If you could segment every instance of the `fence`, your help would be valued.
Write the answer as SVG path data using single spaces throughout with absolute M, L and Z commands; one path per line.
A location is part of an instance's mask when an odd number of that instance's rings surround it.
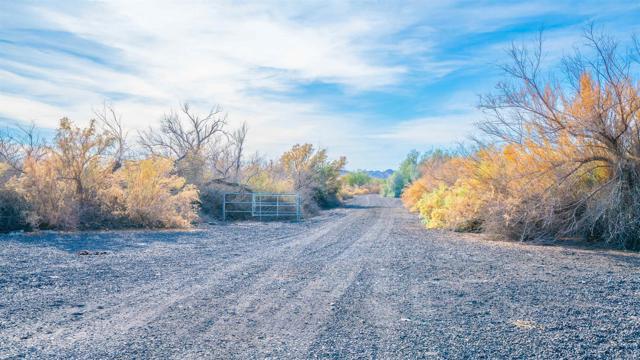
M 301 205 L 299 195 L 294 193 L 238 193 L 224 193 L 222 204 L 222 216 L 225 221 L 230 218 L 239 219 L 256 218 L 260 220 L 285 218 L 294 219 L 299 222 L 301 218 Z

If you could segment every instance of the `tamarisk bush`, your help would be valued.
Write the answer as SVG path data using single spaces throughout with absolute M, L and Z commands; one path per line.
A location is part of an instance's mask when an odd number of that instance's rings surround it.
M 618 43 L 609 36 L 596 34 L 591 26 L 585 33 L 588 48 L 564 59 L 565 84 L 551 76 L 545 78 L 541 71 L 542 45 L 532 52 L 524 48 L 513 47 L 510 51 L 512 62 L 503 69 L 512 81 L 498 84 L 498 93 L 483 98 L 481 107 L 493 113 L 492 119 L 481 124 L 481 130 L 511 146 L 516 156 L 533 160 L 538 165 L 528 170 L 531 180 L 539 182 L 542 177 L 553 179 L 544 192 L 536 195 L 535 204 L 526 207 L 517 215 L 524 226 L 522 231 L 534 235 L 540 231 L 558 236 L 575 235 L 619 243 L 628 248 L 640 248 L 640 125 L 638 121 L 640 106 L 640 89 L 634 64 L 639 53 L 637 43 L 634 49 L 621 49 Z
M 15 230 L 18 223 L 21 227 L 71 230 L 81 228 L 138 227 L 188 227 L 197 217 L 197 210 L 194 205 L 198 197 L 196 189 L 186 184 L 184 179 L 173 174 L 173 162 L 159 157 L 137 160 L 123 160 L 122 142 L 115 139 L 110 131 L 100 129 L 93 119 L 85 128 L 78 127 L 68 119 L 62 118 L 52 145 L 36 141 L 33 129 L 27 129 L 21 138 L 5 135 L 0 140 L 1 169 L 12 174 L 0 183 L 3 216 L 12 216 L 11 224 L 7 222 L 0 230 Z
M 509 51 L 511 62 L 503 67 L 506 79 L 498 84 L 496 92 L 482 97 L 480 106 L 489 116 L 477 125 L 486 136 L 480 147 L 466 155 L 446 156 L 428 156 L 420 163 L 421 176 L 403 191 L 403 201 L 408 208 L 419 212 L 428 227 L 440 227 L 460 230 L 479 229 L 523 240 L 545 237 L 571 237 L 610 242 L 629 249 L 640 249 L 640 84 L 637 72 L 640 47 L 636 41 L 632 47 L 624 49 L 609 36 L 596 34 L 591 27 L 584 33 L 588 46 L 563 60 L 561 72 L 543 71 L 543 52 L 541 37 L 535 48 L 513 46 Z M 564 75 L 561 81 L 557 76 L 558 72 Z

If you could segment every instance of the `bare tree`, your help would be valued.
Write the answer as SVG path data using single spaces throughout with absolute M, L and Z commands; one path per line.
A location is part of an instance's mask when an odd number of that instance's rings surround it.
M 0 130 L 0 162 L 3 162 L 10 166 L 14 171 L 23 172 L 23 164 L 26 159 L 31 158 L 36 160 L 40 158 L 44 155 L 46 147 L 46 143 L 37 131 L 34 123 L 27 126 L 22 126 L 18 125 L 15 129 L 11 130 L 8 129 Z
M 232 138 L 234 146 L 234 165 L 235 163 L 234 180 L 236 182 L 239 180 L 242 163 L 242 161 L 246 136 L 248 132 L 248 128 L 246 123 L 243 123 L 241 127 L 232 134 Z
M 257 152 L 252 155 L 245 161 L 241 172 L 239 176 L 239 182 L 242 182 L 244 184 L 250 183 L 252 179 L 259 175 L 262 170 L 264 166 L 265 162 L 264 158 Z
M 212 167 L 215 176 L 220 179 L 229 180 L 235 182 L 239 182 L 246 137 L 248 130 L 246 123 L 243 123 L 241 127 L 229 134 L 220 135 L 217 140 L 210 147 L 208 153 L 208 160 Z
M 172 111 L 161 120 L 161 125 L 159 130 L 151 129 L 139 133 L 139 141 L 142 147 L 146 149 L 149 153 L 171 157 L 178 162 L 190 156 L 202 156 L 202 152 L 215 138 L 216 134 L 223 134 L 227 118 L 220 107 L 217 106 L 212 108 L 209 113 L 203 116 L 196 114 L 191 110 L 188 103 L 184 103 L 179 112 Z
M 122 116 L 116 113 L 112 105 L 104 102 L 101 109 L 94 109 L 94 113 L 98 122 L 107 136 L 113 140 L 113 151 L 114 163 L 111 171 L 117 171 L 122 165 L 127 153 L 129 150 L 127 143 L 128 132 L 124 127 L 122 121 Z

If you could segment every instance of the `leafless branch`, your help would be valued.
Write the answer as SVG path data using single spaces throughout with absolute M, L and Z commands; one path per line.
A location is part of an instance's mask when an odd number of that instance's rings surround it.
M 114 147 L 114 163 L 112 171 L 115 171 L 121 167 L 124 160 L 129 149 L 127 143 L 128 132 L 123 125 L 122 120 L 122 116 L 116 113 L 112 105 L 104 102 L 101 109 L 94 109 L 94 113 L 98 121 L 108 136 L 113 139 Z
M 173 111 L 165 115 L 161 122 L 160 129 L 150 129 L 139 133 L 139 141 L 142 147 L 146 149 L 149 153 L 162 155 L 170 157 L 174 159 L 178 162 L 189 156 L 201 156 L 203 151 L 215 138 L 215 134 L 224 134 L 224 128 L 226 124 L 227 118 L 220 107 L 213 107 L 204 117 L 193 112 L 188 103 L 184 103 L 179 112 Z

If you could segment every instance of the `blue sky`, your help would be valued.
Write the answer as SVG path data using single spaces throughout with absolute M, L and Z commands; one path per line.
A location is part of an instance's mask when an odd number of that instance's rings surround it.
M 476 108 L 478 95 L 491 91 L 501 76 L 496 66 L 506 61 L 504 51 L 512 42 L 532 42 L 540 28 L 544 28 L 546 65 L 552 70 L 562 56 L 583 42 L 580 35 L 590 21 L 623 41 L 640 32 L 640 1 L 557 1 L 522 2 L 444 1 L 399 2 L 293 1 L 224 2 L 208 1 L 0 1 L 0 124 L 33 122 L 44 128 L 54 128 L 63 115 L 83 125 L 92 117 L 92 111 L 106 100 L 112 103 L 134 135 L 136 130 L 155 125 L 162 115 L 186 100 L 202 111 L 218 103 L 228 112 L 231 127 L 246 121 L 250 128 L 248 148 L 273 158 L 295 143 L 310 142 L 329 149 L 332 156 L 347 155 L 350 168 L 386 169 L 395 166 L 410 149 L 427 150 L 437 146 L 452 146 L 474 133 L 473 123 L 484 116 Z

